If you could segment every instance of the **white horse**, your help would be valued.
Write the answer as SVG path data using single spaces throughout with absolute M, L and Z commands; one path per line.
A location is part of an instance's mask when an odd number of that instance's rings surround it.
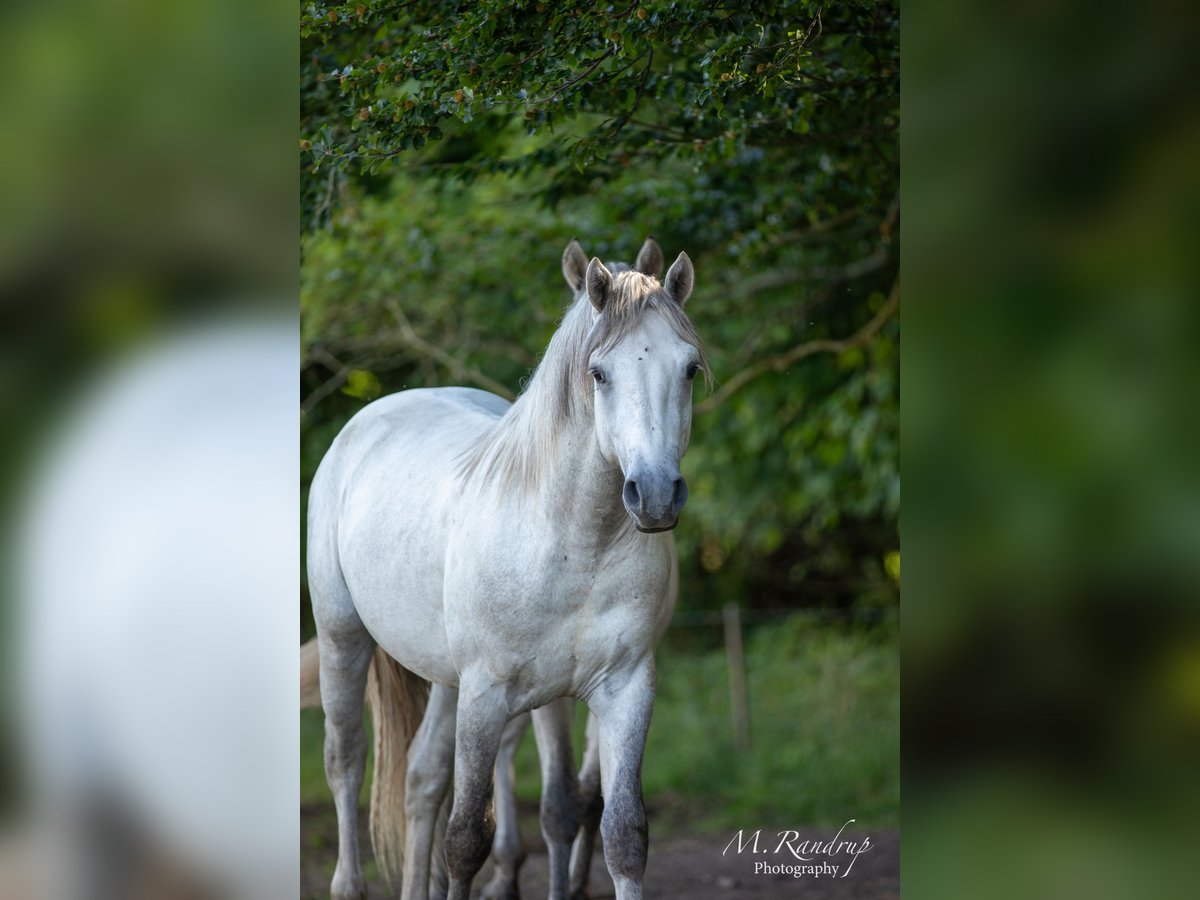
M 550 791 L 543 791 L 542 815 L 544 837 L 551 852 L 551 869 L 558 877 L 553 880 L 552 897 L 561 897 L 561 873 L 566 865 L 562 843 L 552 838 L 563 829 L 553 818 L 574 801 L 579 812 L 579 830 L 569 855 L 569 900 L 584 900 L 588 895 L 587 886 L 603 804 L 600 781 L 598 728 L 594 716 L 588 716 L 585 753 L 579 774 L 577 799 L 560 778 L 550 781 L 552 788 L 567 789 L 567 796 L 553 796 Z M 531 722 L 531 715 L 525 712 L 509 721 L 502 736 L 495 767 L 494 808 L 496 827 L 492 852 L 493 876 L 481 893 L 482 900 L 517 900 L 519 896 L 519 872 L 526 854 L 519 826 L 515 795 L 514 772 L 515 756 Z M 301 709 L 320 707 L 318 646 L 315 637 L 301 648 Z M 447 795 L 438 824 L 430 870 L 430 898 L 445 898 L 448 886 L 441 845 L 444 840 L 445 819 L 449 812 Z M 576 299 L 583 288 L 588 259 L 578 242 L 572 239 L 564 252 L 561 265 L 565 279 Z M 633 270 L 658 278 L 663 272 L 663 254 L 654 238 L 647 238 L 638 254 Z M 660 639 L 668 624 L 678 595 L 678 568 L 672 539 L 672 572 L 656 637 Z M 387 815 L 403 815 L 403 810 L 383 809 L 387 802 L 377 789 L 371 796 L 371 817 L 374 831 L 387 833 Z M 381 699 L 373 662 L 368 677 L 367 701 L 373 721 L 387 722 L 388 711 L 376 708 Z M 386 784 L 388 761 L 382 739 L 384 731 L 377 727 L 376 784 Z M 605 266 L 614 274 L 630 270 L 629 264 L 609 261 Z M 448 746 L 442 763 L 449 772 L 453 765 L 453 746 Z M 543 764 L 556 762 L 545 758 Z
M 453 803 L 447 826 L 445 851 L 451 900 L 464 900 L 493 843 L 489 808 L 493 768 L 506 722 L 532 709 L 547 797 L 572 798 L 575 786 L 570 747 L 570 708 L 559 698 L 578 697 L 587 701 L 598 725 L 605 859 L 620 899 L 640 897 L 648 843 L 639 772 L 654 694 L 653 649 L 667 600 L 672 564 L 670 537 L 688 493 L 677 468 L 690 436 L 692 380 L 705 366 L 698 336 L 683 310 L 694 280 L 690 260 L 682 252 L 663 281 L 636 271 L 614 273 L 592 258 L 577 295 L 524 394 L 513 405 L 476 389 L 450 388 L 406 391 L 368 405 L 339 434 L 314 477 L 309 503 L 309 582 L 318 634 L 321 694 L 326 716 L 326 769 L 339 819 L 339 855 L 331 892 L 335 900 L 365 896 L 357 849 L 356 805 L 366 756 L 362 709 L 369 668 L 382 706 L 395 714 L 380 730 L 383 747 L 399 773 L 420 702 L 420 679 L 430 681 L 429 709 L 408 750 L 407 778 L 375 787 L 396 807 L 404 790 L 405 830 L 376 830 L 376 854 L 386 874 L 403 865 L 402 897 L 425 900 L 436 821 L 450 773 L 439 762 L 453 746 Z M 544 815 L 556 892 L 566 880 L 564 861 L 578 827 L 577 802 Z

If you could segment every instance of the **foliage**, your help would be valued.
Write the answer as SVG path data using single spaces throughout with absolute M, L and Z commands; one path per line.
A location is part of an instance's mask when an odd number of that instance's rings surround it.
M 897 10 L 889 3 L 842 3 L 826 12 L 814 2 L 707 4 L 649 2 L 602 6 L 492 1 L 459 5 L 434 2 L 309 5 L 301 14 L 304 146 L 317 182 L 324 167 L 359 163 L 370 172 L 444 137 L 452 125 L 477 122 L 467 138 L 461 128 L 439 159 L 463 171 L 543 172 L 550 197 L 588 191 L 596 179 L 610 179 L 632 165 L 647 167 L 680 155 L 695 158 L 718 171 L 748 150 L 762 163 L 765 151 L 783 151 L 811 184 L 775 182 L 797 207 L 807 190 L 829 190 L 826 207 L 842 198 L 887 204 L 896 179 L 845 178 L 856 158 L 879 155 L 894 163 L 898 76 Z M 532 132 L 546 132 L 581 117 L 580 128 L 560 128 L 553 140 L 509 157 L 470 154 L 492 142 L 492 133 L 514 118 Z M 778 209 L 780 219 L 799 210 Z M 855 166 L 855 177 L 871 167 Z
M 463 382 L 514 394 L 549 337 L 567 294 L 557 260 L 571 236 L 601 258 L 630 260 L 646 234 L 654 234 L 670 258 L 685 248 L 697 265 L 697 288 L 688 310 L 710 346 L 717 391 L 701 397 L 685 469 L 692 495 L 680 535 L 687 604 L 716 605 L 735 591 L 754 605 L 895 603 L 896 588 L 883 560 L 898 550 L 898 11 L 893 3 L 642 3 L 600 6 L 542 3 L 310 3 L 302 9 L 302 184 L 306 227 L 302 284 L 305 478 L 344 419 L 376 394 L 409 386 Z

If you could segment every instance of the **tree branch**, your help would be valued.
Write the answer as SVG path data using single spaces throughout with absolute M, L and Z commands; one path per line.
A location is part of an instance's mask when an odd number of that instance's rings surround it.
M 339 368 L 327 379 L 309 393 L 302 402 L 300 407 L 302 415 L 308 414 L 321 402 L 340 388 L 346 381 L 353 367 L 347 365 Z
M 576 77 L 564 83 L 545 99 L 534 101 L 535 104 L 547 103 L 556 98 L 564 91 L 590 76 L 601 64 L 613 54 L 614 50 L 610 47 L 596 59 L 586 70 Z
M 629 122 L 639 107 L 649 80 L 653 61 L 653 47 L 647 51 L 647 61 L 632 105 L 609 134 L 609 139 L 615 139 Z
M 805 281 L 850 281 L 858 279 L 879 269 L 888 263 L 890 257 L 886 246 L 881 246 L 867 256 L 849 263 L 841 270 L 832 270 L 821 268 L 790 268 L 764 271 L 754 276 L 742 280 L 730 289 L 735 296 L 748 296 Z
M 899 277 L 897 277 L 888 299 L 869 322 L 850 337 L 843 339 L 822 339 L 802 343 L 785 352 L 768 357 L 737 372 L 714 393 L 693 407 L 696 413 L 706 413 L 717 407 L 754 378 L 769 371 L 782 372 L 806 357 L 821 353 L 838 353 L 870 343 L 882 327 L 899 310 Z
M 511 401 L 515 399 L 515 394 L 505 386 L 473 368 L 468 366 L 441 348 L 429 342 L 416 333 L 404 312 L 394 300 L 389 300 L 386 305 L 396 319 L 402 341 L 411 349 L 445 366 L 457 377 L 474 383 Z
M 861 209 L 856 208 L 841 212 L 824 219 L 819 220 L 806 227 L 778 233 L 769 237 L 765 242 L 766 246 L 771 247 L 781 244 L 799 243 L 813 236 L 830 232 L 835 230 L 841 226 L 855 221 L 865 215 Z

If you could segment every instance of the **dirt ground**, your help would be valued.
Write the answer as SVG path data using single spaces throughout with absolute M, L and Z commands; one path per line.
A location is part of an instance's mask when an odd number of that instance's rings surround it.
M 794 897 L 809 900 L 898 900 L 900 893 L 899 830 L 893 829 L 844 830 L 840 840 L 860 842 L 868 836 L 869 848 L 854 858 L 852 867 L 845 871 L 852 858 L 844 852 L 833 856 L 819 855 L 808 864 L 791 857 L 786 847 L 776 855 L 777 829 L 762 829 L 758 854 L 752 854 L 748 843 L 741 855 L 735 854 L 736 844 L 723 854 L 734 834 L 658 836 L 652 819 L 650 851 L 644 886 L 646 898 L 687 898 L 697 900 L 751 900 Z M 302 900 L 323 900 L 329 896 L 329 883 L 336 859 L 336 826 L 330 807 L 303 808 L 301 820 Z M 547 896 L 547 856 L 533 814 L 521 816 L 528 856 L 521 872 L 521 896 L 527 900 Z M 755 873 L 755 865 L 814 865 L 824 860 L 837 866 L 844 877 Z M 602 900 L 615 897 L 598 841 L 590 885 L 591 898 Z M 800 835 L 791 842 L 798 850 L 804 841 L 829 842 L 838 829 L 796 828 Z M 385 900 L 390 896 L 371 863 L 365 867 L 369 880 L 370 900 Z M 364 811 L 359 826 L 364 848 L 369 848 Z M 476 892 L 490 875 L 490 863 L 475 881 Z

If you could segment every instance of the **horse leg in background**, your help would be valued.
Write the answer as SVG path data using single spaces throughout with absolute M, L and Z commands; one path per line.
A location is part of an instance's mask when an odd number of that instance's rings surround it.
M 423 900 L 435 896 L 445 896 L 444 885 L 431 884 L 430 868 L 439 816 L 450 787 L 453 758 L 457 699 L 457 690 L 442 685 L 432 684 L 425 715 L 409 749 L 405 793 L 405 812 L 406 820 L 404 866 L 401 888 L 403 900 Z
M 454 760 L 454 799 L 445 838 L 446 860 L 450 875 L 449 900 L 469 900 L 472 881 L 491 852 L 494 827 L 491 811 L 493 773 L 502 734 L 509 717 L 505 686 L 490 683 L 465 671 L 460 680 Z
M 514 757 L 531 719 L 527 713 L 512 719 L 505 727 L 495 766 L 494 809 L 496 822 L 496 831 L 492 854 L 494 869 L 491 881 L 485 886 L 481 894 L 482 900 L 519 900 L 518 871 L 526 855 L 518 824 L 514 784 Z
M 331 900 L 360 900 L 368 895 L 360 866 L 357 819 L 358 799 L 364 776 L 367 748 L 363 717 L 365 688 L 375 644 L 356 614 L 347 594 L 344 603 L 337 604 L 337 615 L 327 608 L 317 612 L 320 665 L 320 687 L 325 716 L 324 760 L 327 780 L 334 798 L 338 823 L 338 858 L 331 886 Z
M 445 835 L 452 802 L 452 791 L 447 789 L 438 815 L 430 864 L 429 900 L 446 900 L 449 887 L 449 875 L 445 858 Z M 447 772 L 447 777 L 452 780 L 452 761 Z
M 585 752 L 579 774 L 580 808 L 582 812 L 579 832 L 572 849 L 570 868 L 570 900 L 586 900 L 596 834 L 599 828 L 604 805 L 601 789 L 600 770 L 599 730 L 594 714 L 590 714 L 587 721 Z
M 532 715 L 542 772 L 541 824 L 549 855 L 549 900 L 567 900 L 569 862 L 571 847 L 579 828 L 579 794 L 573 755 L 571 731 L 574 714 L 574 699 L 564 698 L 532 711 Z
M 606 863 L 616 889 L 616 900 L 641 900 L 648 845 L 647 825 L 641 789 L 641 767 L 654 699 L 654 668 L 652 659 L 648 659 L 631 671 L 612 675 L 587 698 L 599 725 L 600 761 L 604 808 L 600 825 Z

